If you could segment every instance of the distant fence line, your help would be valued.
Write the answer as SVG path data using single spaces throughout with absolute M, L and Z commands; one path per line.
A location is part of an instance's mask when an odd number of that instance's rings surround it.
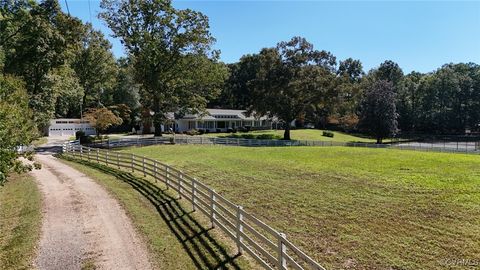
M 278 140 L 262 139 L 224 138 L 201 136 L 193 136 L 177 135 L 167 137 L 129 138 L 115 139 L 93 143 L 91 146 L 95 147 L 110 148 L 132 146 L 142 146 L 160 144 L 194 144 L 217 145 L 242 146 L 252 147 L 273 146 L 326 146 L 364 147 L 369 148 L 385 148 L 409 150 L 458 153 L 480 154 L 480 142 L 439 142 L 435 143 L 417 142 L 400 142 L 392 144 L 381 144 L 354 142 L 317 141 L 313 140 Z
M 178 193 L 179 199 L 184 198 L 190 202 L 194 211 L 199 210 L 210 220 L 212 227 L 218 227 L 235 242 L 239 253 L 245 252 L 252 256 L 260 265 L 267 269 L 278 269 L 285 270 L 290 268 L 300 270 L 308 269 L 323 270 L 326 269 L 312 259 L 287 239 L 286 235 L 277 231 L 244 210 L 242 206 L 233 203 L 219 194 L 213 189 L 194 178 L 185 174 L 181 171 L 161 162 L 142 156 L 103 149 L 86 147 L 78 144 L 78 140 L 63 145 L 63 153 L 74 158 L 127 170 L 143 173 L 144 177 L 149 176 L 154 178 L 155 182 L 159 181 L 166 185 L 167 189 L 171 188 Z M 147 139 L 142 143 L 160 142 L 157 140 Z

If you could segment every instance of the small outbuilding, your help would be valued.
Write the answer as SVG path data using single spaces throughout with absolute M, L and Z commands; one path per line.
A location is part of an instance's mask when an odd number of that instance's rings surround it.
M 50 121 L 50 125 L 48 129 L 48 136 L 52 137 L 57 136 L 75 136 L 76 131 L 84 131 L 85 135 L 95 135 L 97 130 L 90 125 L 89 121 L 84 119 L 63 118 L 61 119 L 53 119 Z

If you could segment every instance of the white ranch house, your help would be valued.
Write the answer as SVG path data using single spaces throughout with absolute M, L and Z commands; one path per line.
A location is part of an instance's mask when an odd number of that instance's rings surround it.
M 252 129 L 272 129 L 277 123 L 274 119 L 264 116 L 260 117 L 248 116 L 247 115 L 245 110 L 219 109 L 206 109 L 206 114 L 189 114 L 175 120 L 176 126 L 176 131 L 182 132 L 194 129 L 212 132 L 220 131 L 225 132 L 229 129 L 237 129 L 243 127 L 249 127 Z
M 84 131 L 86 135 L 96 135 L 96 130 L 90 124 L 88 120 L 82 119 L 62 118 L 60 119 L 53 119 L 50 121 L 50 125 L 48 129 L 48 136 L 75 136 L 76 131 Z

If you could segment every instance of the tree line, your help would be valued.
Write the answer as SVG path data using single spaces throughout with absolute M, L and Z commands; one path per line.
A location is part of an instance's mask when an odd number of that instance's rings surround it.
M 212 101 L 209 105 L 227 108 L 248 108 L 253 112 L 275 116 L 287 123 L 297 120 L 299 127 L 306 123 L 313 123 L 316 128 L 324 128 L 330 124 L 347 131 L 358 131 L 373 135 L 379 140 L 400 132 L 405 135 L 415 133 L 442 134 L 464 134 L 465 130 L 478 130 L 480 122 L 480 66 L 472 63 L 446 64 L 432 72 L 426 73 L 412 72 L 406 75 L 396 62 L 388 60 L 365 73 L 361 61 L 350 58 L 337 62 L 335 56 L 326 51 L 315 50 L 312 44 L 302 37 L 294 37 L 290 41 L 278 43 L 276 47 L 263 49 L 257 54 L 244 55 L 239 62 L 228 65 L 230 75 L 227 79 L 224 87 L 218 98 Z M 287 125 L 285 139 L 289 138 Z
M 98 114 L 127 130 L 137 122 L 154 125 L 156 135 L 161 135 L 161 125 L 169 121 L 166 113 L 175 112 L 178 118 L 187 113 L 201 113 L 207 106 L 247 110 L 251 113 L 274 116 L 286 123 L 296 121 L 298 126 L 312 122 L 318 129 L 333 125 L 347 131 L 358 131 L 374 135 L 379 141 L 398 132 L 463 133 L 467 128 L 474 129 L 480 122 L 480 67 L 474 63 L 447 64 L 430 73 L 411 72 L 405 75 L 399 65 L 391 61 L 386 61 L 370 71 L 364 72 L 361 61 L 350 58 L 340 61 L 330 52 L 316 49 L 305 38 L 295 37 L 254 54 L 244 55 L 237 63 L 227 64 L 220 61 L 220 51 L 214 49 L 215 38 L 210 33 L 208 16 L 194 10 L 173 8 L 171 1 L 130 1 L 102 0 L 100 16 L 124 46 L 126 56 L 118 59 L 113 56 L 110 43 L 100 31 L 61 10 L 58 0 L 33 1 L 29 0 L 0 0 L 0 149 L 3 162 L 0 171 L 5 173 L 15 158 L 5 150 L 20 144 L 27 144 L 47 128 L 50 119 L 79 117 L 84 112 L 94 119 Z M 285 139 L 289 139 L 289 125 L 285 125 Z

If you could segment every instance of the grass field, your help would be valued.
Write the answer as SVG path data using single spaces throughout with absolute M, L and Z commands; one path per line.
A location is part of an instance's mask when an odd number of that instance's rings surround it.
M 356 136 L 336 131 L 331 131 L 335 134 L 333 138 L 324 136 L 322 136 L 323 131 L 315 129 L 299 129 L 295 130 L 291 130 L 291 140 L 307 140 L 326 141 L 349 142 L 374 142 L 377 140 L 369 138 Z M 253 131 L 246 133 L 237 132 L 236 135 L 249 134 L 259 135 L 262 134 L 270 134 L 278 136 L 283 139 L 284 130 L 263 130 L 261 131 Z M 208 133 L 210 134 L 205 134 L 206 136 L 219 137 L 227 137 L 232 135 L 232 133 Z
M 41 197 L 33 178 L 28 175 L 25 174 L 21 175 L 11 175 L 4 186 L 0 186 L 0 269 L 33 269 L 32 264 L 35 253 L 35 246 L 39 238 L 41 221 Z
M 78 163 L 63 159 L 64 162 L 94 179 L 115 197 L 122 205 L 147 244 L 155 269 L 219 269 L 251 269 L 251 263 L 243 257 L 237 257 L 235 249 L 227 248 L 226 241 L 215 231 L 210 230 L 210 226 L 203 226 L 208 222 L 200 223 L 201 218 L 191 212 L 191 208 L 184 205 L 178 200 L 176 195 L 160 189 L 151 183 L 129 173 L 123 173 L 101 165 L 94 165 L 82 162 Z
M 288 235 L 293 242 L 301 247 L 329 269 L 455 269 L 449 262 L 456 260 L 480 261 L 480 159 L 476 156 L 381 149 L 371 149 L 332 147 L 319 148 L 315 147 L 268 148 L 226 147 L 218 146 L 166 145 L 121 150 L 151 157 L 182 169 L 209 185 L 234 202 L 244 205 L 246 209 Z M 459 264 L 457 269 L 466 269 Z

